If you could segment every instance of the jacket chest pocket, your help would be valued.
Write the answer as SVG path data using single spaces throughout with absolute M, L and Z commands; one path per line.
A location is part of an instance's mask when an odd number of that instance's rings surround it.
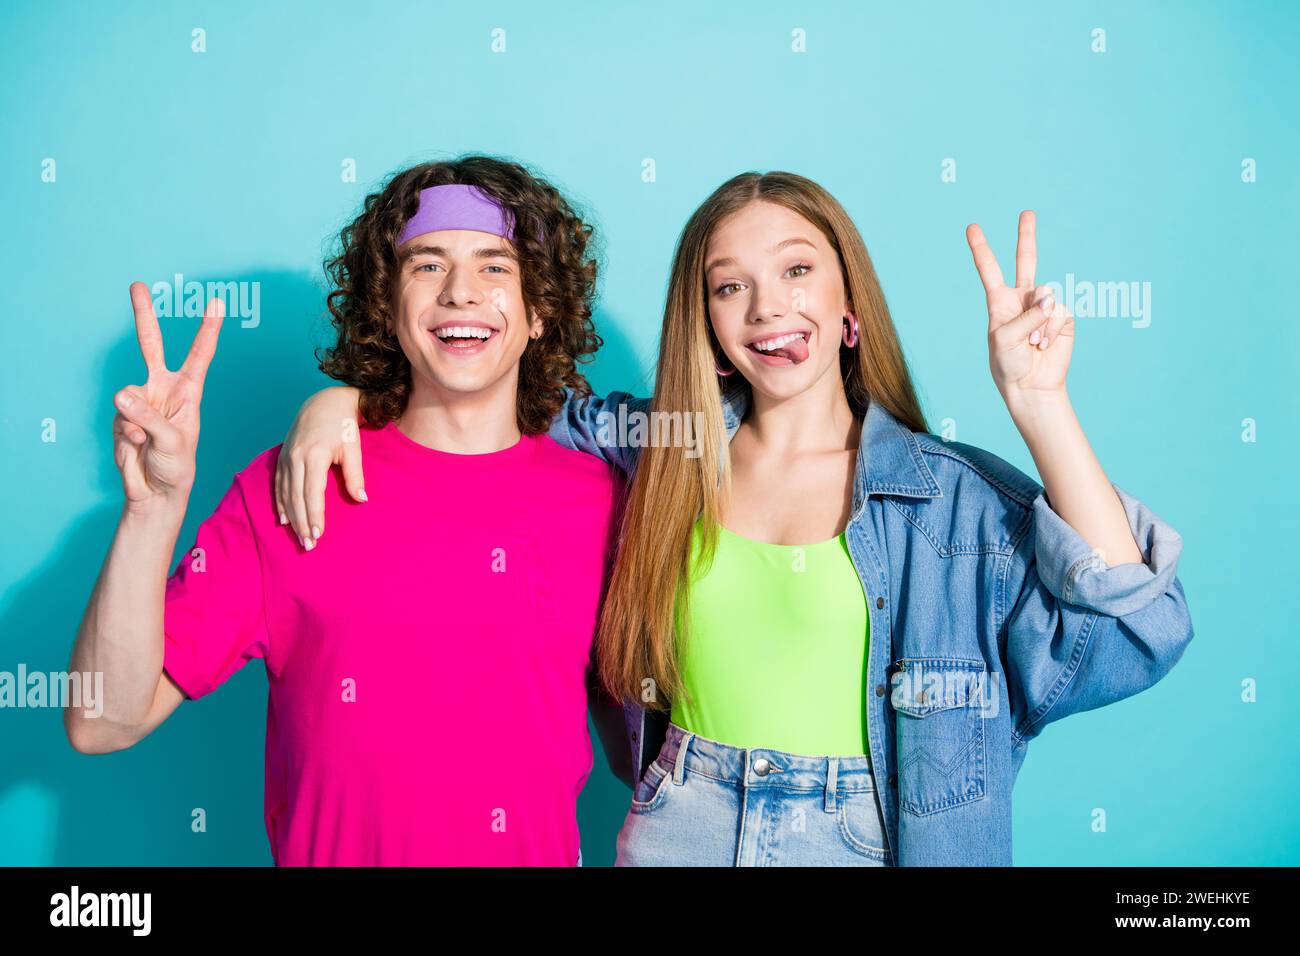
M 898 790 L 901 809 L 915 815 L 933 814 L 983 797 L 985 793 L 986 759 L 982 689 L 986 686 L 983 661 L 935 657 L 904 659 L 896 663 L 891 702 L 897 715 L 895 720 L 898 761 Z

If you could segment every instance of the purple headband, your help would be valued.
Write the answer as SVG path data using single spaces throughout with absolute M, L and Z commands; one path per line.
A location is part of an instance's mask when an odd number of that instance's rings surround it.
M 404 226 L 397 240 L 399 246 L 415 236 L 439 230 L 459 229 L 479 231 L 500 236 L 514 241 L 514 220 L 511 212 L 479 188 L 471 185 L 447 184 L 420 190 L 418 211 Z

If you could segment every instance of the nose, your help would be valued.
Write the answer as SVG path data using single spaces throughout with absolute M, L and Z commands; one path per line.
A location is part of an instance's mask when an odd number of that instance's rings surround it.
M 481 304 L 484 300 L 483 290 L 476 280 L 474 270 L 457 267 L 452 267 L 439 292 L 438 299 L 439 304 L 445 306 L 464 306 Z
M 748 320 L 752 322 L 769 322 L 777 320 L 783 317 L 789 304 L 787 301 L 783 301 L 784 291 L 777 286 L 767 283 L 760 283 L 755 286 L 754 294 L 751 298 L 751 310 Z

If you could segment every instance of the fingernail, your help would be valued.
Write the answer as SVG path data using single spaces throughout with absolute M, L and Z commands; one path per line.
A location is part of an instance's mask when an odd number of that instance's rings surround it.
M 1050 314 L 1054 306 L 1054 298 L 1049 295 L 1042 299 L 1039 304 L 1044 312 Z
M 312 540 L 304 536 L 299 538 L 305 550 L 311 550 L 314 544 Z
M 312 526 L 311 530 L 313 538 L 317 539 L 321 536 L 321 532 L 318 527 Z
M 120 407 L 125 408 L 130 407 L 134 399 L 129 393 L 123 392 L 118 395 L 118 403 Z
M 1044 336 L 1040 344 L 1040 349 L 1046 349 L 1048 345 L 1048 337 Z
M 1029 337 L 1029 342 L 1032 346 L 1038 343 L 1040 336 L 1040 331 L 1036 329 L 1031 334 Z
M 279 521 L 280 525 L 284 525 L 288 523 L 288 520 L 286 514 L 280 512 L 279 517 Z
M 359 489 L 358 494 L 358 499 L 363 502 L 368 501 L 368 498 L 364 489 Z

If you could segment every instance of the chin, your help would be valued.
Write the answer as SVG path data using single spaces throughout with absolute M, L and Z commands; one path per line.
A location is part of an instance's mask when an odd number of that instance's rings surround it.
M 800 392 L 813 383 L 817 379 L 816 370 L 808 367 L 806 363 L 800 366 L 780 368 L 760 368 L 746 369 L 744 373 L 747 380 L 754 387 L 766 393 L 786 396 Z
M 747 379 L 752 390 L 763 395 L 772 400 L 785 400 L 796 396 L 807 390 L 811 386 L 812 381 L 801 376 L 799 380 L 792 378 L 774 381 L 772 376 L 764 375 Z
M 462 371 L 458 374 L 446 374 L 430 376 L 434 382 L 441 390 L 460 393 L 472 393 L 485 391 L 501 377 L 485 370 L 478 374 L 468 371 Z
M 460 393 L 469 393 L 482 391 L 488 388 L 501 377 L 495 362 L 484 362 L 481 367 L 449 367 L 444 363 L 425 362 L 420 370 L 419 375 L 439 390 Z
M 823 372 L 813 367 L 810 362 L 794 368 L 763 368 L 750 371 L 746 370 L 745 376 L 753 391 L 763 394 L 770 399 L 779 401 L 795 397 L 813 388 L 819 381 Z M 828 369 L 824 371 L 834 374 L 837 370 Z

